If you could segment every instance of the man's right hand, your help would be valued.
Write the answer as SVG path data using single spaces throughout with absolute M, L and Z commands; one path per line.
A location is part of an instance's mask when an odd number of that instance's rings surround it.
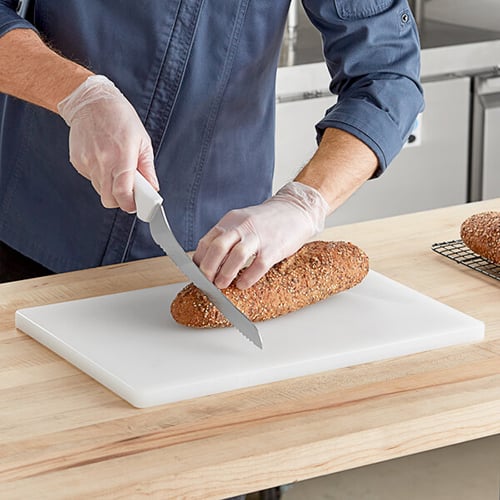
M 70 161 L 78 172 L 91 181 L 93 186 L 100 195 L 103 206 L 110 208 L 118 207 L 127 212 L 132 213 L 136 211 L 133 192 L 135 170 L 139 170 L 158 191 L 159 187 L 154 167 L 154 156 L 150 138 L 134 108 L 109 79 L 99 74 L 88 78 L 57 106 L 59 113 L 70 127 L 69 141 Z

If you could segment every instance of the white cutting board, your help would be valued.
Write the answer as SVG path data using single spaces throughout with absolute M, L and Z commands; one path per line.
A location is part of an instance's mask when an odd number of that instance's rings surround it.
M 24 309 L 16 312 L 16 326 L 70 362 L 136 407 L 147 407 L 231 390 L 456 344 L 480 341 L 485 336 L 483 323 L 371 270 L 364 281 L 353 289 L 333 296 L 326 300 L 280 318 L 257 324 L 263 340 L 264 350 L 258 349 L 233 328 L 207 329 L 192 329 L 175 324 L 169 313 L 170 302 L 184 284 L 176 284 Z

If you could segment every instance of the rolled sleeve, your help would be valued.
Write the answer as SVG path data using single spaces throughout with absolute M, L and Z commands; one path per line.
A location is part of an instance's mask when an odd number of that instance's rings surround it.
M 338 98 L 337 103 L 326 111 L 325 117 L 316 125 L 319 142 L 325 129 L 331 127 L 342 129 L 356 136 L 371 148 L 378 157 L 379 163 L 375 176 L 380 175 L 399 152 L 413 129 L 417 116 L 423 109 L 424 105 L 422 88 L 420 84 L 420 46 L 416 25 L 406 0 L 356 0 L 304 0 L 304 6 L 309 17 L 322 34 L 325 59 L 332 79 L 330 89 Z
M 23 18 L 16 13 L 16 11 L 18 4 L 18 0 L 0 0 L 0 37 L 4 35 L 11 30 L 20 28 L 23 29 L 35 29 L 33 25 Z

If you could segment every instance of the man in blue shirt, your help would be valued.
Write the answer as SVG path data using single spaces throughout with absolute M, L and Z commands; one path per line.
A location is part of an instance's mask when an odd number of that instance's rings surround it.
M 319 150 L 294 180 L 271 197 L 274 156 L 274 89 L 276 69 L 289 0 L 126 0 L 120 1 L 38 0 L 31 2 L 25 19 L 16 15 L 17 0 L 0 0 L 0 92 L 5 93 L 1 107 L 0 159 L 0 241 L 11 256 L 35 262 L 35 272 L 61 272 L 161 255 L 146 226 L 134 217 L 133 178 L 138 169 L 156 189 L 160 189 L 174 234 L 186 250 L 195 250 L 194 260 L 217 286 L 225 288 L 252 257 L 252 264 L 239 276 L 238 287 L 249 287 L 275 263 L 292 253 L 323 228 L 325 218 L 369 178 L 381 174 L 405 142 L 424 103 L 419 82 L 419 45 L 416 27 L 406 0 L 303 0 L 305 11 L 323 36 L 325 59 L 332 77 L 331 91 L 338 95 L 338 103 L 318 119 Z

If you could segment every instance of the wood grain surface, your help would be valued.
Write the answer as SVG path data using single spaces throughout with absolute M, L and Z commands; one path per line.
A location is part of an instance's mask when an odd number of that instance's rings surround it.
M 14 327 L 14 312 L 20 308 L 166 284 L 184 279 L 166 257 L 0 285 L 0 498 L 150 498 L 200 499 L 221 498 L 339 471 L 499 433 L 500 422 L 500 282 L 452 262 L 430 250 L 432 243 L 459 238 L 459 225 L 469 215 L 485 210 L 500 210 L 500 199 L 338 227 L 327 229 L 321 238 L 352 241 L 367 252 L 374 270 L 486 322 L 485 342 L 431 351 L 395 359 L 372 363 L 144 410 L 134 408 Z

